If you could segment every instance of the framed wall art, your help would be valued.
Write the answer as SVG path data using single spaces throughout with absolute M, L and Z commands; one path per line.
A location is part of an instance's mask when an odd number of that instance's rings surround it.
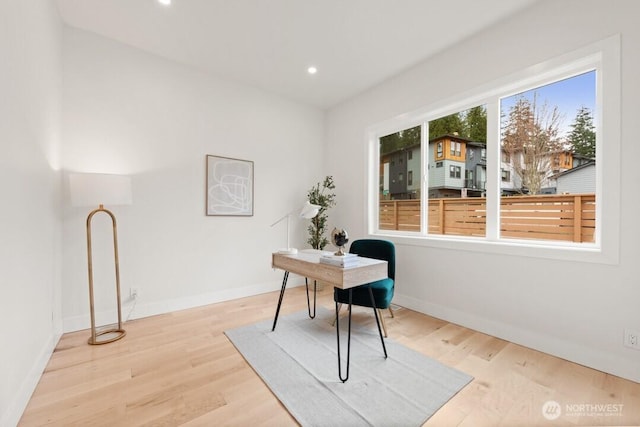
M 206 155 L 206 216 L 253 216 L 253 199 L 254 165 L 253 161 L 243 160 L 212 155 Z

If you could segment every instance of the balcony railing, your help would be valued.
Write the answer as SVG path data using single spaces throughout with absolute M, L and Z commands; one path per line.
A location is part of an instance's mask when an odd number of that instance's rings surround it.
M 501 197 L 500 236 L 506 238 L 531 239 L 582 242 L 594 242 L 596 205 L 594 194 L 574 194 L 570 195 L 544 195 Z M 428 199 L 428 234 L 445 235 L 486 236 L 486 198 L 470 197 L 468 198 L 454 198 Z M 420 200 L 380 200 L 379 228 L 385 230 L 420 231 Z
M 482 181 L 476 181 L 475 179 L 465 178 L 464 183 L 465 188 L 477 190 L 485 190 L 486 188 L 486 182 Z

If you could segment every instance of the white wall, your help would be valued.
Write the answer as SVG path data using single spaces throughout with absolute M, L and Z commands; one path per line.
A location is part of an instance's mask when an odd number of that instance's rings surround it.
M 63 166 L 65 173 L 63 264 L 63 313 L 65 331 L 89 327 L 89 312 L 86 261 L 85 219 L 90 209 L 70 207 L 66 172 L 95 172 L 132 174 L 133 205 L 112 208 L 118 220 L 118 229 L 122 292 L 126 298 L 131 287 L 139 288 L 139 297 L 132 318 L 278 289 L 282 275 L 270 269 L 270 252 L 286 245 L 286 222 L 270 229 L 270 224 L 305 201 L 307 189 L 322 178 L 322 158 L 324 131 L 324 113 L 261 91 L 235 84 L 81 30 L 65 28 L 63 35 Z M 255 161 L 255 212 L 253 217 L 205 217 L 205 157 L 206 153 Z M 112 263 L 96 270 L 96 309 L 99 313 L 113 311 L 115 299 L 109 292 L 113 287 Z M 306 222 L 293 223 L 293 243 L 302 248 L 306 239 Z M 94 241 L 95 261 L 108 259 L 109 252 L 100 252 L 100 247 L 108 248 L 110 243 L 103 237 L 104 246 Z M 122 313 L 127 317 L 133 304 L 125 302 Z M 101 225 L 99 221 L 93 224 L 98 240 Z
M 640 66 L 640 27 L 636 24 L 640 11 L 640 3 L 632 1 L 542 1 L 504 22 L 451 48 L 361 95 L 329 111 L 327 125 L 327 169 L 341 184 L 337 189 L 342 203 L 334 218 L 356 238 L 366 234 L 365 214 L 366 130 L 369 126 L 430 105 L 615 34 L 621 33 L 622 64 L 621 149 L 620 167 L 622 188 L 620 260 L 617 266 L 441 249 L 398 244 L 396 302 L 460 324 L 640 382 L 640 352 L 622 346 L 623 328 L 640 329 L 639 245 L 640 223 L 637 218 L 640 205 L 634 185 L 640 148 L 635 139 L 637 118 L 640 113 L 637 100 L 640 96 L 640 82 L 637 77 Z M 349 175 L 362 178 L 350 180 Z
M 60 189 L 60 177 L 58 156 L 61 76 L 61 24 L 52 1 L 2 1 L 0 5 L 0 187 L 1 200 L 0 209 L 0 340 L 2 347 L 0 354 L 0 426 L 13 425 L 17 422 L 36 384 L 61 331 L 60 314 L 60 240 L 61 225 L 59 199 Z

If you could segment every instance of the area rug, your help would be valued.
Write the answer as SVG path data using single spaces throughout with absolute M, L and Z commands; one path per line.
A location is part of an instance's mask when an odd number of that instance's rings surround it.
M 319 307 L 316 319 L 309 319 L 306 310 L 279 318 L 276 330 L 271 332 L 272 319 L 224 332 L 247 361 L 297 421 L 303 426 L 317 427 L 330 426 L 420 426 L 470 381 L 472 377 L 412 350 L 390 339 L 385 339 L 389 358 L 384 357 L 377 329 L 356 325 L 356 311 L 352 328 L 350 372 L 348 381 L 344 383 L 339 380 L 335 329 L 331 324 L 335 312 Z M 341 325 L 343 367 L 346 359 L 346 318 Z

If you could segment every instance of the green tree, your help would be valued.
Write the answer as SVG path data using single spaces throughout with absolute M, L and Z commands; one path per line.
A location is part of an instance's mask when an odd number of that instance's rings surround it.
M 335 195 L 331 190 L 335 190 L 335 185 L 332 176 L 326 176 L 322 182 L 319 182 L 308 191 L 308 201 L 312 204 L 320 205 L 321 207 L 317 215 L 311 219 L 311 223 L 308 228 L 310 237 L 307 241 L 313 248 L 322 250 L 328 244 L 328 240 L 324 234 L 327 229 L 327 222 L 328 216 L 326 211 L 336 204 Z
M 415 127 L 406 129 L 380 138 L 380 154 L 386 154 L 400 149 L 406 147 L 420 143 L 421 126 L 417 126 Z
M 582 106 L 577 112 L 574 122 L 570 126 L 572 130 L 567 138 L 572 147 L 574 153 L 590 158 L 595 158 L 596 152 L 596 137 L 592 114 L 589 108 Z
M 487 127 L 487 116 L 485 106 L 478 106 L 467 110 L 464 119 L 464 133 L 461 135 L 473 141 L 486 143 Z
M 458 135 L 462 136 L 465 128 L 463 115 L 460 113 L 456 113 L 436 119 L 429 122 L 429 140 L 432 140 L 443 135 L 459 133 Z

